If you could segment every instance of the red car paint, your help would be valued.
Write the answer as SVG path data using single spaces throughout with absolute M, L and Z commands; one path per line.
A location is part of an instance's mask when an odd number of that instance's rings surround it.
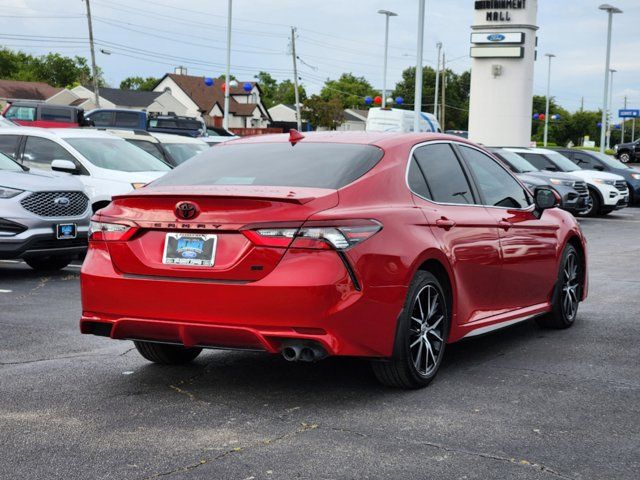
M 412 193 L 407 186 L 407 166 L 413 146 L 427 142 L 450 142 L 478 147 L 462 138 L 436 134 L 397 134 L 335 133 L 306 135 L 299 143 L 373 144 L 385 152 L 381 160 L 367 173 L 341 189 L 251 186 L 156 187 L 152 185 L 115 198 L 111 204 L 96 214 L 94 221 L 128 225 L 127 234 L 107 233 L 94 236 L 82 268 L 82 333 L 96 333 L 96 325 L 107 325 L 110 338 L 158 341 L 194 346 L 258 349 L 277 354 L 288 339 L 311 339 L 321 344 L 330 355 L 389 357 L 393 350 L 396 326 L 411 281 L 420 267 L 438 265 L 446 272 L 451 286 L 453 302 L 449 343 L 548 311 L 564 248 L 569 240 L 578 244 L 586 257 L 585 239 L 574 217 L 560 209 L 545 210 L 538 219 L 534 208 L 514 209 L 433 203 Z M 302 225 L 381 225 L 381 230 L 339 255 L 333 248 L 317 248 L 297 239 L 288 246 L 260 244 L 254 232 L 258 225 L 301 227 Z M 199 231 L 219 234 L 214 267 L 168 266 L 161 261 L 166 233 L 170 231 Z M 230 150 L 234 145 L 288 143 L 288 134 L 240 139 L 219 147 Z M 197 205 L 198 215 L 190 220 L 178 219 L 175 206 L 186 201 Z M 585 274 L 583 298 L 588 294 Z

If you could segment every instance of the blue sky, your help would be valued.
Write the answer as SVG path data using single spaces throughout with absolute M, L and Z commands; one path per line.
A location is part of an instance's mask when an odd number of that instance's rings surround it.
M 400 79 L 402 70 L 415 63 L 417 0 L 238 0 L 234 0 L 232 73 L 242 80 L 249 80 L 260 70 L 267 70 L 279 79 L 292 78 L 291 56 L 287 54 L 291 24 L 298 28 L 297 49 L 301 59 L 300 74 L 308 91 L 317 92 L 327 77 L 335 78 L 343 71 L 365 76 L 376 87 L 381 88 L 384 18 L 376 13 L 381 8 L 396 11 L 400 16 L 391 19 L 390 40 L 389 85 Z M 183 63 L 193 75 L 217 76 L 224 70 L 227 0 L 91 0 L 95 36 L 102 49 L 111 51 L 112 55 L 98 54 L 98 62 L 109 84 L 116 87 L 124 77 L 132 75 L 159 76 Z M 571 110 L 579 109 L 582 96 L 586 109 L 597 109 L 602 103 L 606 30 L 606 14 L 597 8 L 603 0 L 539 0 L 539 60 L 536 65 L 534 93 L 544 94 L 546 86 L 545 53 L 555 53 L 552 77 L 552 94 L 560 104 Z M 0 44 L 38 54 L 56 51 L 64 54 L 89 56 L 84 5 L 80 0 L 0 0 Z M 469 68 L 469 36 L 473 13 L 472 0 L 427 0 L 425 43 L 425 64 L 434 65 L 436 57 L 435 43 L 442 42 L 452 69 L 459 71 Z M 625 13 L 614 17 L 612 67 L 618 70 L 614 77 L 614 107 L 620 108 L 626 94 L 630 107 L 640 108 L 640 4 L 637 0 L 611 0 Z

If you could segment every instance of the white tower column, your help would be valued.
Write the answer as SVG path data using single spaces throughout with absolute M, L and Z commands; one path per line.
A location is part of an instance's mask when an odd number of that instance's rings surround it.
M 471 37 L 471 53 L 472 61 L 469 120 L 469 139 L 490 146 L 529 146 L 531 135 L 534 62 L 536 58 L 537 0 L 478 0 L 473 2 L 475 11 Z

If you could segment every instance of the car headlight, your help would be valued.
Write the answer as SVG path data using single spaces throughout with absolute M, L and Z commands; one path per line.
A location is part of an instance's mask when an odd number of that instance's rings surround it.
M 613 180 L 608 180 L 596 178 L 597 179 L 593 179 L 593 182 L 598 184 L 602 184 L 611 185 L 611 186 L 615 185 L 615 181 Z
M 6 199 L 14 197 L 23 192 L 23 190 L 15 189 L 7 187 L 4 187 L 0 186 L 0 199 Z
M 633 173 L 632 172 L 631 177 L 636 180 L 640 180 L 640 173 Z
M 615 152 L 616 151 L 618 150 L 618 145 L 617 144 L 615 145 L 614 146 L 613 148 Z
M 570 180 L 564 180 L 553 178 L 551 178 L 550 181 L 553 185 L 561 185 L 571 187 L 575 186 L 575 182 Z

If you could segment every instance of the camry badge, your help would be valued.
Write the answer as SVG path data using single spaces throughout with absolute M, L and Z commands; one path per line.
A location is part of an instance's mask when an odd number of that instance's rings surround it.
M 177 217 L 185 220 L 189 220 L 194 218 L 198 215 L 199 211 L 198 207 L 192 202 L 183 201 L 178 203 L 175 208 L 175 212 Z

